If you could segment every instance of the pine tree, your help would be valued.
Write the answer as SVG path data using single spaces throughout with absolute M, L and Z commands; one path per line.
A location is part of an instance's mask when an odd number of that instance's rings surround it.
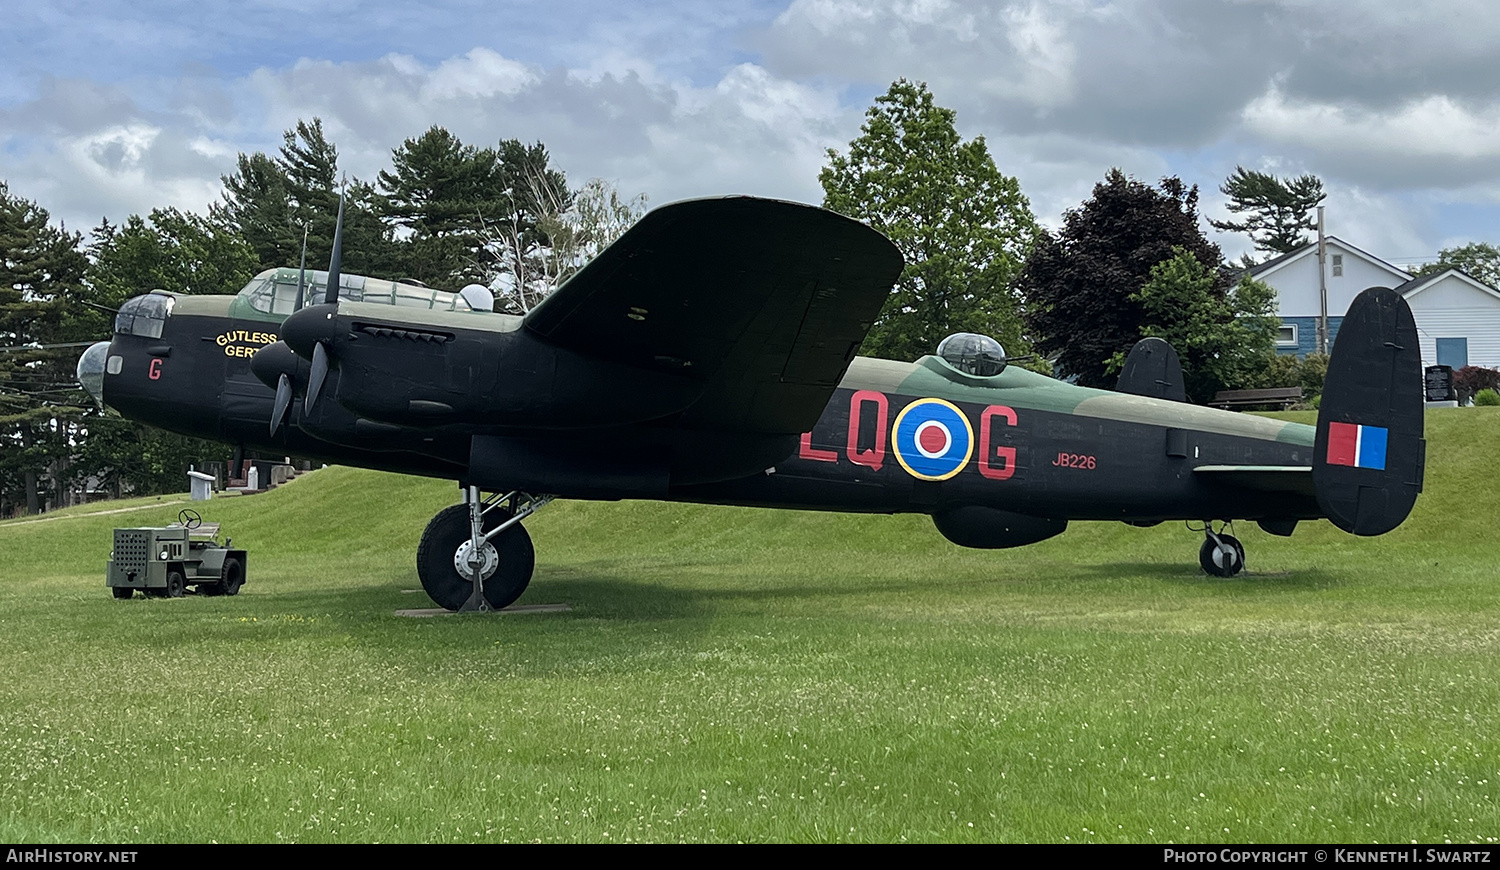
M 72 434 L 88 400 L 74 379 L 73 366 L 80 348 L 60 346 L 88 339 L 70 310 L 80 297 L 85 263 L 79 235 L 51 225 L 47 211 L 31 201 L 12 195 L 7 185 L 0 181 L 0 348 L 0 440 L 0 515 L 7 515 L 22 503 L 27 513 L 36 513 L 61 496 L 71 453 Z
M 321 120 L 299 121 L 283 134 L 283 145 L 274 159 L 262 153 L 239 156 L 236 173 L 224 177 L 224 201 L 211 209 L 212 215 L 237 229 L 255 251 L 258 269 L 298 265 L 306 228 L 309 267 L 321 267 L 329 262 L 341 191 L 346 195 L 344 225 L 343 262 L 346 272 L 391 278 L 401 277 L 393 237 L 379 215 L 379 201 L 373 186 L 354 177 L 345 187 L 338 168 L 338 149 L 325 135 Z
M 1242 221 L 1222 221 L 1210 220 L 1210 224 L 1221 231 L 1243 232 L 1251 236 L 1257 249 L 1277 254 L 1292 252 L 1306 243 L 1305 231 L 1316 229 L 1316 223 L 1311 214 L 1312 210 L 1327 197 L 1319 178 L 1309 174 L 1287 179 L 1237 166 L 1235 172 L 1220 186 L 1220 191 L 1230 198 L 1227 208 L 1231 213 L 1247 215 Z

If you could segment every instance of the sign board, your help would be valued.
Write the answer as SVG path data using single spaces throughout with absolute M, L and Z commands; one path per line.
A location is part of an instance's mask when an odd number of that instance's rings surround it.
M 1454 387 L 1452 367 L 1447 365 L 1434 365 L 1426 368 L 1424 377 L 1425 397 L 1427 402 L 1437 402 L 1456 401 L 1457 395 Z

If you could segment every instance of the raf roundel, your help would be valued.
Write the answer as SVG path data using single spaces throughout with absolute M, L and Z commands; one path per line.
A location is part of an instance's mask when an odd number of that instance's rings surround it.
M 939 399 L 927 398 L 911 403 L 899 413 L 893 427 L 893 444 L 896 457 L 903 468 L 917 479 L 936 481 L 951 478 L 962 470 L 971 456 L 974 438 L 971 425 L 963 413 L 953 404 Z

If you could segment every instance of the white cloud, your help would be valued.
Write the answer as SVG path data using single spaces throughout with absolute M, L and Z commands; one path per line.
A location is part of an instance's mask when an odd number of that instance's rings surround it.
M 1247 130 L 1277 143 L 1293 144 L 1333 154 L 1356 152 L 1392 155 L 1404 158 L 1483 159 L 1500 155 L 1500 140 L 1494 133 L 1500 126 L 1500 104 L 1492 103 L 1469 107 L 1444 94 L 1431 94 L 1390 109 L 1376 110 L 1340 104 L 1288 98 L 1274 83 L 1265 94 L 1248 104 L 1242 112 Z
M 1330 217 L 1344 191 L 1361 192 L 1338 210 L 1399 249 L 1425 231 L 1446 238 L 1464 230 L 1453 215 L 1500 214 L 1500 146 L 1490 132 L 1500 126 L 1500 66 L 1493 62 L 1500 6 L 1433 0 L 1376 3 L 1351 16 L 1335 4 L 1290 0 L 1208 3 L 1168 0 L 798 0 L 723 7 L 652 5 L 628 7 L 581 0 L 546 18 L 528 18 L 503 3 L 421 10 L 342 6 L 271 27 L 291 12 L 246 17 L 208 9 L 193 28 L 157 21 L 168 7 L 144 3 L 105 13 L 64 34 L 36 15 L 20 17 L 16 55 L 0 74 L 0 177 L 75 225 L 167 205 L 203 210 L 239 151 L 274 150 L 298 118 L 322 117 L 348 173 L 372 180 L 401 141 L 439 123 L 474 145 L 510 138 L 544 142 L 575 183 L 594 176 L 617 180 L 626 194 L 645 190 L 653 201 L 740 191 L 817 202 L 825 148 L 846 149 L 870 97 L 898 77 L 928 81 L 939 104 L 955 109 L 964 136 L 984 135 L 1001 170 L 1018 177 L 1037 214 L 1050 223 L 1081 202 L 1112 165 L 1150 182 L 1173 172 L 1203 188 L 1205 212 L 1220 213 L 1215 188 L 1236 164 L 1321 176 L 1330 191 Z M 167 32 L 166 42 L 134 39 L 141 32 Z M 1231 236 L 1210 235 L 1230 250 Z
M 514 95 L 526 87 L 535 84 L 538 76 L 524 64 L 504 57 L 490 49 L 480 47 L 471 50 L 464 56 L 443 61 L 436 69 L 425 75 L 426 80 L 421 89 L 421 97 L 425 102 L 465 97 L 491 97 L 499 95 Z M 412 73 L 420 76 L 425 72 L 413 63 L 409 67 Z
M 986 89 L 993 94 L 1021 99 L 1042 107 L 1060 105 L 1071 102 L 1075 94 L 1074 64 L 1077 51 L 1067 38 L 1064 28 L 1047 16 L 1041 5 L 1034 3 L 1026 8 L 1010 7 L 1003 12 L 1003 19 L 1006 24 L 1005 37 L 1021 62 L 1022 76 L 1018 85 L 1008 89 L 1006 79 L 985 81 Z

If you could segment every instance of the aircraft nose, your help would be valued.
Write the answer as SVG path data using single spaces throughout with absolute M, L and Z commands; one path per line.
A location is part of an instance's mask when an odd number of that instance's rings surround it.
M 93 344 L 81 355 L 77 364 L 76 375 L 78 381 L 103 409 L 104 403 L 104 379 L 110 342 L 102 341 Z

